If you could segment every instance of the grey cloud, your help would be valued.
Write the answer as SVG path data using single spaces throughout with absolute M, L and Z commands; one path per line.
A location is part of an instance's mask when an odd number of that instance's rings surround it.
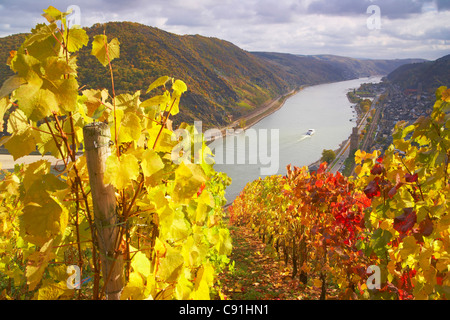
M 450 0 L 341 0 L 152 0 L 57 0 L 53 5 L 63 11 L 70 5 L 75 4 L 81 8 L 81 21 L 83 26 L 89 26 L 96 22 L 119 21 L 133 21 L 158 27 L 164 30 L 181 34 L 191 34 L 195 33 L 220 38 L 231 42 L 249 51 L 273 51 L 308 54 L 332 53 L 350 56 L 354 55 L 370 57 L 405 57 L 405 55 L 430 58 L 439 54 L 449 46 L 450 28 L 446 24 L 448 13 L 442 14 L 441 21 L 425 20 L 426 31 L 420 24 L 424 16 L 420 15 L 424 8 L 428 11 L 450 11 Z M 0 36 L 22 32 L 28 32 L 36 23 L 46 21 L 41 17 L 42 11 L 49 4 L 34 0 L 0 0 Z M 378 33 L 370 31 L 366 26 L 367 8 L 372 4 L 380 6 L 382 18 L 382 28 Z M 380 34 L 386 42 L 374 40 L 373 34 Z M 411 46 L 403 50 L 399 43 L 407 43 Z M 425 8 L 423 4 L 435 4 L 429 5 Z
M 186 9 L 184 10 L 179 10 L 167 15 L 167 20 L 166 25 L 171 26 L 171 25 L 178 26 L 194 27 L 203 26 L 208 26 L 211 22 L 207 20 L 207 15 L 204 13 L 196 10 L 190 9 Z
M 316 0 L 309 5 L 307 9 L 308 13 L 318 14 L 341 15 L 347 15 L 360 14 L 365 13 L 367 8 L 372 2 L 365 0 L 363 1 L 359 0 L 342 0 L 338 1 L 320 0 Z
M 437 6 L 439 11 L 440 10 L 450 10 L 450 1 L 448 0 L 436 0 Z
M 286 1 L 282 2 L 277 0 L 262 0 L 258 1 L 255 7 L 255 12 L 259 19 L 267 23 L 276 23 L 291 22 L 294 14 L 299 13 L 299 8 L 298 1 Z
M 431 8 L 435 6 L 437 10 L 442 11 L 450 10 L 450 1 L 446 0 L 439 0 L 435 1 L 431 0 L 341 0 L 337 1 L 329 0 L 315 0 L 308 7 L 308 13 L 335 15 L 363 15 L 367 13 L 367 8 L 371 5 L 376 5 L 380 7 L 382 15 L 390 19 L 394 19 L 407 18 L 413 14 L 419 14 L 423 12 L 424 6 Z

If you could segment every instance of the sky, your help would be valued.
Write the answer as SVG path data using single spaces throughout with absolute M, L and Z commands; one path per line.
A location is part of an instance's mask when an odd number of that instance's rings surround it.
M 66 11 L 69 6 L 74 5 L 79 8 L 79 14 L 71 16 L 84 26 L 111 21 L 132 21 L 155 27 L 178 34 L 196 34 L 228 40 L 246 51 L 268 51 L 307 55 L 322 54 L 331 54 L 357 58 L 386 59 L 419 58 L 434 60 L 450 53 L 450 0 L 66 0 L 51 1 L 31 0 L 0 0 L 0 37 L 22 32 L 29 32 L 35 25 L 46 21 L 41 15 L 48 6 L 52 5 L 62 11 Z

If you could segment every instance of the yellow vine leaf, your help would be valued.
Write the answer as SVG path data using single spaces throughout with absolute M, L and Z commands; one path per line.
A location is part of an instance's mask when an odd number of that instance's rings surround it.
M 197 193 L 202 183 L 206 182 L 206 176 L 200 166 L 193 164 L 185 164 L 183 161 L 176 170 L 175 173 L 175 184 L 173 194 L 173 198 L 175 202 L 185 203 L 189 201 L 192 196 Z
M 26 193 L 28 191 L 35 181 L 40 180 L 42 180 L 42 177 L 50 172 L 50 168 L 51 164 L 46 160 L 40 160 L 27 165 L 24 169 L 25 174 L 22 183 Z
M 33 202 L 28 202 L 23 211 L 21 222 L 21 230 L 24 234 L 23 237 L 28 241 L 37 245 L 41 245 L 52 238 L 64 232 L 68 222 L 68 215 L 67 208 L 61 206 L 61 204 L 54 197 L 49 196 L 40 198 L 39 203 Z
M 11 114 L 8 120 L 8 132 L 12 134 L 19 133 L 26 131 L 30 126 L 29 120 L 27 118 L 25 114 L 22 110 L 18 109 L 11 113 Z
M 69 64 L 64 58 L 60 57 L 53 56 L 48 58 L 42 63 L 42 67 L 45 72 L 45 78 L 52 81 L 64 79 L 63 78 L 64 75 L 71 75 L 73 76 L 77 74 L 73 67 L 69 65 Z
M 177 95 L 181 95 L 183 93 L 187 90 L 187 87 L 185 83 L 181 80 L 176 80 L 173 85 L 172 88 L 176 93 L 177 91 Z
M 53 92 L 47 89 L 41 89 L 36 86 L 32 85 L 28 84 L 22 86 L 16 90 L 16 93 L 21 94 L 18 98 L 18 103 L 21 109 L 27 116 L 31 121 L 39 121 L 43 118 L 51 115 L 52 111 L 59 112 L 60 110 L 57 98 Z
M 120 190 L 125 188 L 131 184 L 131 180 L 137 179 L 139 172 L 139 166 L 137 158 L 131 154 L 123 154 L 120 159 L 115 154 L 108 157 L 106 161 L 106 171 L 104 177 L 104 184 L 111 184 Z
M 172 136 L 173 132 L 164 127 L 161 129 L 162 126 L 158 124 L 159 125 L 154 125 L 149 129 L 147 130 L 149 134 L 148 145 L 153 147 L 160 131 L 161 133 L 154 149 L 157 152 L 172 152 L 172 150 L 177 143 L 177 141 L 172 141 Z
M 86 99 L 84 103 L 87 109 L 87 116 L 91 117 L 96 119 L 100 117 L 102 113 L 106 110 L 106 100 L 108 96 L 108 92 L 105 88 L 103 91 L 91 89 L 82 90 L 83 96 Z
M 442 94 L 442 100 L 446 102 L 450 102 L 450 89 L 447 89 L 443 91 Z
M 131 262 L 131 266 L 135 272 L 137 272 L 143 276 L 145 278 L 149 277 L 150 273 L 150 270 L 151 266 L 150 261 L 147 257 L 143 252 L 137 251 L 134 255 Z M 137 249 L 130 246 L 130 250 L 133 251 L 137 250 Z
M 159 265 L 157 269 L 157 279 L 166 282 L 175 282 L 183 269 L 182 268 L 184 263 L 184 259 L 180 252 L 176 249 L 175 249 L 168 245 L 166 248 L 167 250 L 165 257 L 159 260 Z
M 214 270 L 210 264 L 206 263 L 201 267 L 197 273 L 196 281 L 195 282 L 194 289 L 190 297 L 195 300 L 210 300 L 210 292 L 209 288 L 212 284 L 214 276 Z
M 64 13 L 52 6 L 47 7 L 49 8 L 43 10 L 44 12 L 45 13 L 41 15 L 46 18 L 49 23 L 52 23 L 58 20 L 60 20 L 64 18 L 69 13 Z
M 135 140 L 138 140 L 141 134 L 140 118 L 136 114 L 132 112 L 126 112 L 120 121 L 120 124 L 118 136 L 118 142 L 120 143 L 131 142 Z
M 120 44 L 117 38 L 112 39 L 108 44 L 107 39 L 107 35 L 96 35 L 93 40 L 91 54 L 95 56 L 104 67 L 111 61 L 116 58 L 119 58 L 120 54 Z
M 14 75 L 9 78 L 5 80 L 0 88 L 0 97 L 1 99 L 6 97 L 12 92 L 18 88 L 22 85 L 26 83 L 26 81 L 17 75 Z M 8 101 L 9 103 L 9 98 Z
M 140 104 L 140 92 L 138 89 L 133 95 L 125 93 L 126 94 L 121 94 L 115 97 L 116 104 L 116 108 L 124 110 L 124 112 L 136 112 Z
M 173 79 L 167 76 L 161 76 L 150 85 L 147 90 L 146 93 L 148 93 L 154 89 L 160 86 L 164 86 L 168 81 Z
M 154 119 L 157 113 L 159 113 L 159 109 L 163 109 L 169 104 L 170 100 L 170 96 L 167 91 L 165 93 L 161 95 L 155 96 L 144 101 L 140 104 L 140 107 L 144 109 L 146 113 L 150 113 L 146 115 L 152 119 Z
M 164 168 L 164 164 L 160 157 L 156 152 L 151 149 L 147 149 L 142 155 L 142 160 L 141 164 L 143 173 L 145 177 L 149 177 L 160 170 Z
M 69 52 L 75 52 L 77 51 L 88 44 L 89 38 L 85 30 L 79 27 L 72 26 L 69 31 L 68 34 L 68 39 L 67 48 Z M 67 30 L 65 30 L 65 38 L 64 36 L 65 40 L 67 36 Z
M 409 255 L 412 255 L 416 253 L 416 252 L 419 248 L 416 242 L 416 239 L 412 236 L 408 236 L 403 239 L 403 246 L 401 250 L 400 251 L 401 256 L 403 259 L 407 259 Z
M 357 164 L 361 164 L 363 160 L 364 160 L 366 156 L 366 152 L 365 151 L 357 150 L 355 153 L 354 158 L 355 156 L 355 163 Z
M 36 66 L 39 66 L 40 62 L 38 59 L 30 55 L 25 54 L 21 52 L 22 53 L 16 53 L 14 57 L 11 60 L 11 69 L 17 73 L 17 75 L 31 87 L 36 86 L 39 88 L 43 82 L 42 80 L 36 72 Z
M 121 295 L 120 299 L 122 300 L 126 300 L 130 298 L 132 299 L 139 300 L 144 299 L 144 290 L 145 286 L 144 285 L 144 281 L 141 275 L 137 272 L 132 272 L 130 275 L 128 283 L 127 283 L 122 292 Z
M 29 154 L 36 149 L 36 145 L 37 143 L 35 134 L 32 129 L 30 129 L 23 132 L 14 135 L 5 139 L 4 144 L 5 147 L 13 157 L 15 161 L 20 158 Z
M 187 279 L 184 273 L 182 273 L 179 278 L 175 289 L 175 298 L 178 300 L 189 300 L 194 286 L 192 282 Z
M 53 239 L 51 239 L 42 246 L 40 250 L 33 253 L 28 257 L 28 263 L 26 269 L 26 274 L 27 282 L 30 291 L 35 289 L 41 280 L 44 272 L 47 267 L 49 261 L 54 258 L 52 247 Z
M 231 253 L 232 247 L 231 237 L 230 237 L 228 229 L 219 229 L 219 234 L 218 232 L 219 240 L 216 244 L 215 247 L 219 254 L 223 255 L 227 255 Z
M 42 281 L 42 284 L 35 296 L 39 300 L 60 300 L 65 299 L 63 300 L 70 299 L 74 295 L 75 291 L 67 288 L 67 283 L 64 281 L 54 282 L 53 280 L 47 279 Z
M 161 241 L 157 236 L 156 238 L 154 248 L 155 254 L 156 252 L 156 257 L 160 258 L 164 257 L 167 251 L 165 242 Z

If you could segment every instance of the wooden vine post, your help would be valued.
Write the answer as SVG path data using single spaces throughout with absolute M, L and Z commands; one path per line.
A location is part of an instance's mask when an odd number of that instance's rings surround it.
M 111 184 L 105 185 L 103 181 L 106 164 L 106 160 L 110 154 L 110 131 L 107 124 L 100 122 L 95 122 L 84 126 L 83 131 L 85 146 L 85 152 L 91 189 L 98 246 L 100 254 L 106 299 L 109 300 L 118 300 L 124 286 L 123 263 L 123 254 L 115 254 L 119 247 L 120 239 L 120 231 L 119 218 L 116 209 L 115 189 Z

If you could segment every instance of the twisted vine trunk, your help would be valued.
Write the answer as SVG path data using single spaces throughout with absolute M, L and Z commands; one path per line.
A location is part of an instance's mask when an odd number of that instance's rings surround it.
M 92 196 L 98 251 L 99 249 L 106 298 L 108 300 L 118 300 L 124 286 L 123 263 L 123 254 L 116 254 L 120 244 L 120 233 L 119 218 L 116 211 L 116 204 L 115 191 L 113 185 L 105 185 L 103 182 L 104 173 L 106 168 L 106 160 L 110 153 L 110 131 L 106 123 L 95 122 L 84 127 L 83 131 L 85 146 L 85 152 Z

